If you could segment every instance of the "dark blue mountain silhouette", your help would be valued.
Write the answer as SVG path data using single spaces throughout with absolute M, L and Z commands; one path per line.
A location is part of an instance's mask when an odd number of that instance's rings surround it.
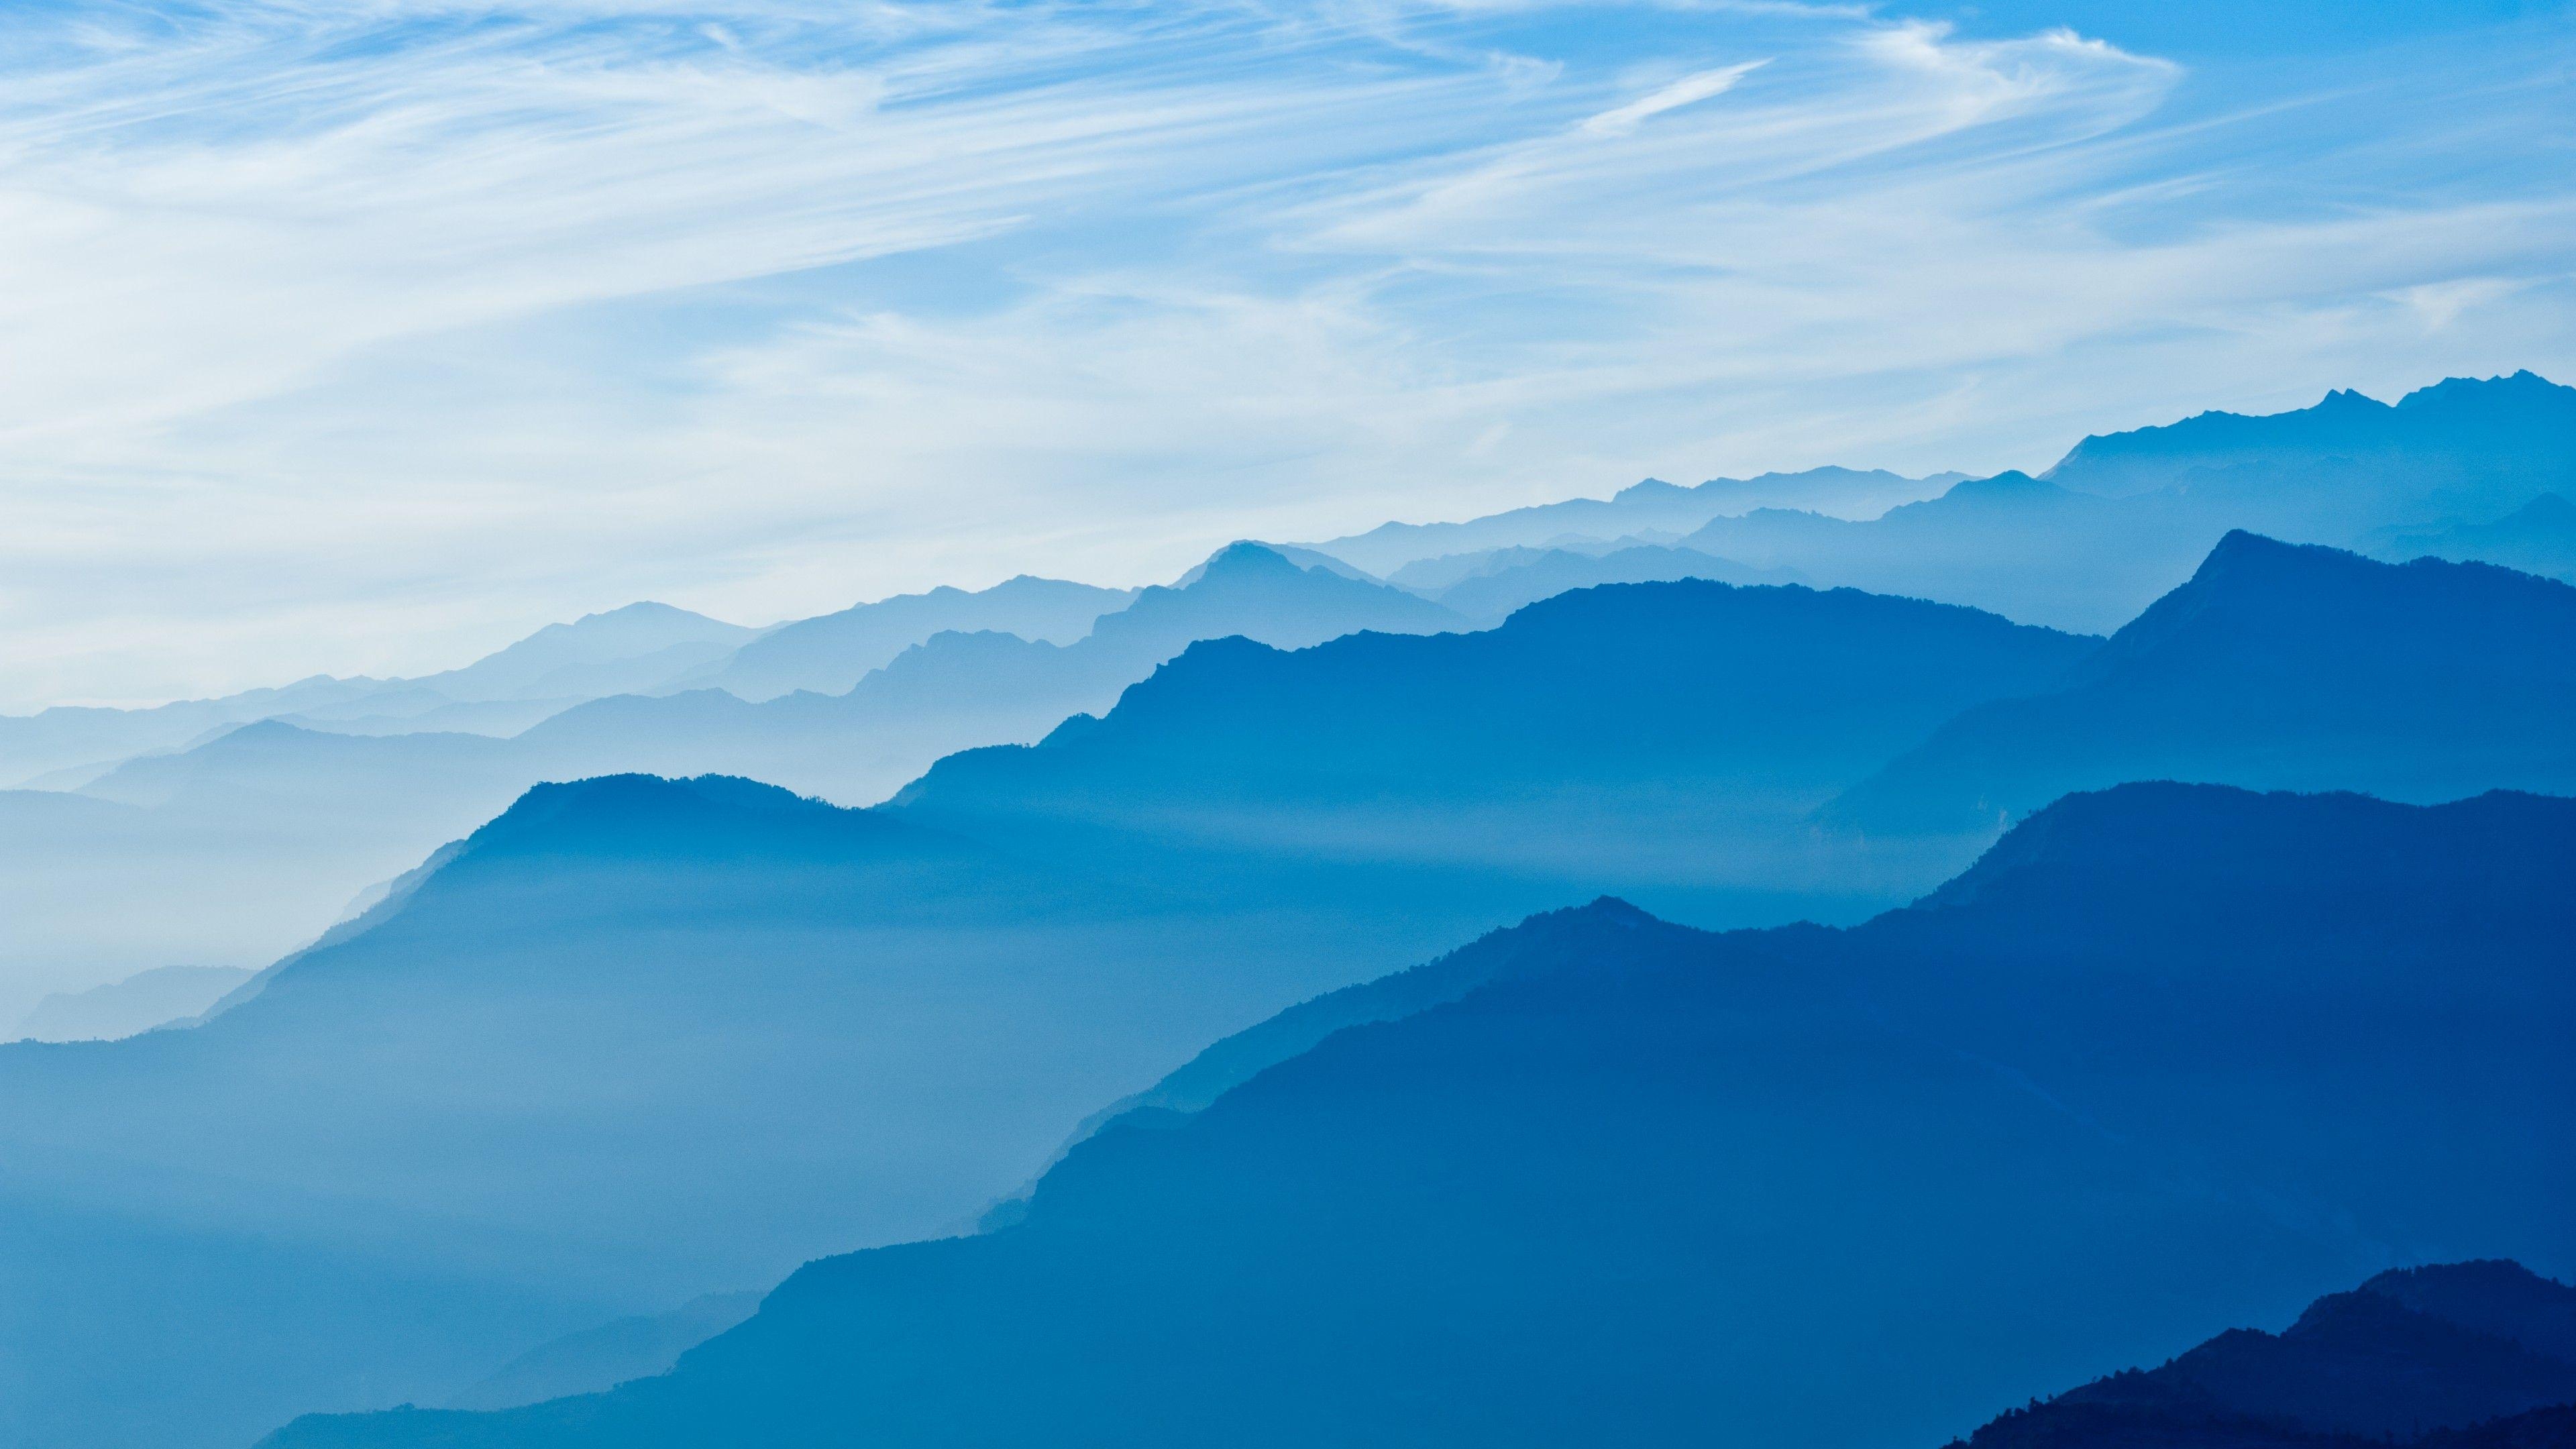
M 2290 789 L 2342 788 L 2425 802 L 2499 786 L 2560 792 L 2576 790 L 2576 644 L 2576 587 L 2483 565 L 2423 560 L 2400 566 L 2239 533 L 2226 537 L 2189 582 L 2157 602 L 2049 693 L 1977 706 L 1835 805 L 1832 818 L 1877 832 L 1988 827 L 2068 792 L 2127 780 L 2169 778 Z
M 299 1421 L 270 1440 L 275 1449 L 510 1448 L 798 1443 L 1240 1445 L 1936 1443 L 2005 1403 L 2246 1321 L 2285 1321 L 2303 1301 L 2426 1244 L 2463 1244 L 2550 1265 L 2576 1261 L 2576 1233 L 2559 1209 L 2576 1183 L 2575 1065 L 2563 1049 L 2576 998 L 2557 949 L 2576 922 L 2576 802 L 2499 794 L 2436 808 L 2178 786 L 2133 786 L 2053 806 L 1936 896 L 1858 927 L 1700 936 L 1653 925 L 1611 902 L 1519 928 L 1554 969 L 1525 959 L 1457 1000 L 1336 1032 L 1189 1111 L 1149 1106 L 1113 1121 L 1049 1172 L 1014 1227 L 815 1262 L 788 1279 L 746 1324 L 686 1354 L 673 1373 L 598 1395 L 483 1416 L 414 1411 Z M 2450 1335 L 2549 1321 L 2545 1302 L 2393 1289 L 2389 1312 L 2460 1313 Z M 2513 1370 L 2483 1384 L 2482 1408 L 2537 1389 Z
M 2390 1444 L 2559 1444 L 2576 1424 L 2576 1291 L 2506 1261 L 2492 1260 L 2391 1271 L 2351 1291 L 2320 1298 L 2281 1334 L 2232 1329 L 2151 1370 L 2115 1374 L 1987 1424 L 1953 1449 L 2108 1449 L 2152 1445 L 2179 1449 L 2347 1449 Z

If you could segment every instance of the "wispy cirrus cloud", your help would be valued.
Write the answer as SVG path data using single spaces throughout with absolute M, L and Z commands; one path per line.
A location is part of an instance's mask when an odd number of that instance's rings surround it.
M 2500 44 L 2205 80 L 2187 67 L 2065 29 L 1988 37 L 1836 6 L 1277 5 L 209 4 L 148 11 L 72 2 L 0 49 L 0 563 L 0 638 L 17 704 L 214 689 L 308 671 L 436 667 L 558 615 L 651 594 L 756 619 L 1033 568 L 1116 581 L 1167 574 L 1229 536 L 1315 534 L 1673 476 L 1830 461 L 1933 467 L 2040 463 L 2073 435 L 2206 405 L 2295 403 L 2330 385 L 2399 386 L 2448 371 L 2567 364 L 2576 192 L 2544 154 L 2569 38 L 2540 27 Z

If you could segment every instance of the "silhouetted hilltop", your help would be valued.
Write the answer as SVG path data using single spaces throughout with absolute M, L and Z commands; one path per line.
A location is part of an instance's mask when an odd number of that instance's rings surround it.
M 2576 790 L 2576 738 L 2563 725 L 2576 705 L 2576 588 L 2488 566 L 2423 560 L 2400 566 L 2236 532 L 2221 542 L 2190 581 L 2153 605 L 2048 693 L 1977 706 L 1838 803 L 1833 818 L 1873 830 L 1952 830 L 2005 819 L 2064 793 L 2128 780 L 2170 778 L 2292 789 L 2344 788 L 2421 801 L 2497 788 Z
M 2507 1443 L 2549 1424 L 2576 1422 L 2576 1361 L 2565 1354 L 2567 1324 L 2576 1321 L 2576 1292 L 2510 1262 L 2487 1261 L 2392 1271 L 2352 1291 L 2318 1299 L 2279 1335 L 2242 1328 L 2224 1333 L 2152 1370 L 2118 1373 L 1992 1422 L 1962 1442 L 1969 1449 L 2122 1449 L 2126 1446 L 2317 1446 L 2321 1449 L 2357 1449 L 2360 1445 Z M 2536 1338 L 2513 1331 L 2526 1322 L 2540 1328 Z
M 2005 842 L 1983 881 L 1849 930 L 1682 933 L 1610 903 L 1541 919 L 1470 949 L 1514 964 L 1461 997 L 1426 989 L 1423 1010 L 1359 1021 L 1242 1078 L 1201 1109 L 1130 1112 L 1050 1170 L 1014 1227 L 814 1262 L 668 1374 L 600 1395 L 482 1416 L 415 1411 L 299 1421 L 269 1441 L 277 1449 L 815 1443 L 1241 1445 L 1934 1443 L 2002 1403 L 2249 1321 L 2282 1321 L 2324 1288 L 2365 1276 L 2408 1241 L 2470 1242 L 2541 1262 L 2576 1259 L 2560 1203 L 2576 1178 L 2575 1067 L 2563 1050 L 2576 992 L 2548 946 L 2576 926 L 2576 892 L 2460 893 L 2463 882 L 2576 876 L 2576 802 L 2499 796 L 2435 808 L 2161 785 L 2125 788 L 2044 813 Z M 2472 1409 L 2530 1401 L 2555 1369 L 2509 1347 L 2464 1379 L 2462 1344 L 2549 1306 L 2529 1291 L 2419 1277 L 2319 1313 L 2266 1348 L 2235 1337 L 2195 1369 L 2210 1390 L 2246 1383 L 2389 1415 L 2406 1407 L 2404 1380 L 2337 1400 L 2337 1366 L 2397 1344 L 2447 1369 L 2418 1383 Z M 2151 881 L 2092 854 L 2133 816 L 2166 859 Z M 2291 850 L 2240 851 L 2249 822 Z M 2337 919 L 2366 898 L 2370 930 Z M 2385 1319 L 2428 1318 L 2394 1340 Z

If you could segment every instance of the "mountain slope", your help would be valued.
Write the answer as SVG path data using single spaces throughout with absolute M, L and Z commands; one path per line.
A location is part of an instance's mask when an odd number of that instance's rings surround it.
M 2561 1108 L 2576 1077 L 2559 1044 L 2576 1018 L 2576 989 L 2543 948 L 2574 925 L 2575 804 L 2505 795 L 2436 808 L 2183 787 L 2137 787 L 2070 802 L 2028 824 L 1951 891 L 1858 928 L 1678 937 L 1605 906 L 1528 927 L 1558 962 L 1398 1019 L 1338 1031 L 1190 1112 L 1130 1113 L 1049 1172 L 1016 1227 L 812 1263 L 771 1294 L 752 1320 L 686 1355 L 673 1373 L 606 1394 L 485 1416 L 412 1412 L 301 1421 L 269 1441 L 278 1449 L 515 1449 L 846 1442 L 933 1445 L 1935 1443 L 2002 1403 L 2249 1319 L 2268 1320 L 2424 1241 L 2462 1242 L 2558 1265 L 2576 1260 L 2576 1237 L 2555 1207 L 2576 1182 L 2576 1132 Z
M 2238 533 L 2222 541 L 2191 580 L 2134 620 L 2053 692 L 1983 705 L 1964 714 L 1836 804 L 1833 818 L 1875 831 L 1952 830 L 2007 818 L 2068 792 L 2137 779 L 2173 778 L 2288 789 L 2347 788 L 2411 800 L 2436 800 L 2492 787 L 2576 791 L 2576 738 L 2564 726 L 2576 704 L 2576 588 L 2487 566 L 2426 560 L 2399 566 Z

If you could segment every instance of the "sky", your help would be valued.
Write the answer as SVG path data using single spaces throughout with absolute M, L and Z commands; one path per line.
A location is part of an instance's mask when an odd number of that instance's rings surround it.
M 2387 399 L 2441 377 L 2531 370 L 2576 381 L 2576 8 L 2515 0 L 1941 5 L 1454 0 L 940 3 L 280 0 L 170 4 L 18 0 L 0 34 L 0 709 L 190 697 L 322 673 L 398 675 L 455 666 L 546 623 L 648 597 L 758 624 L 942 583 L 977 587 L 1023 571 L 1116 585 L 1168 579 L 1231 538 L 1306 539 L 1671 481 L 1835 463 L 1925 471 L 2043 467 L 2081 436 L 2221 408 L 2270 412 L 2348 385 Z

